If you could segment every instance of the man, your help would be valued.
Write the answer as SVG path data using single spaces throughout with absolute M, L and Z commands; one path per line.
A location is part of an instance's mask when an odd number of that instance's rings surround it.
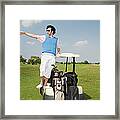
M 50 25 L 49 24 L 46 28 L 46 33 L 48 34 L 44 35 L 38 35 L 26 32 L 20 32 L 21 35 L 26 35 L 30 37 L 35 38 L 42 43 L 42 51 L 41 60 L 40 71 L 41 81 L 40 85 L 37 86 L 37 88 L 41 88 L 39 87 L 45 88 L 43 87 L 47 86 L 48 79 L 50 78 L 52 67 L 53 69 L 52 64 L 55 64 L 55 59 L 56 53 L 59 54 L 60 54 L 60 44 L 58 38 L 54 37 L 54 35 L 56 32 L 56 30 L 54 26 Z M 56 51 L 57 49 L 57 53 Z

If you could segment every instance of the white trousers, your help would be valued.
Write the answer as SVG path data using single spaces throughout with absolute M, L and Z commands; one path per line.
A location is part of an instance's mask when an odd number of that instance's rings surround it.
M 53 68 L 52 64 L 55 64 L 55 56 L 53 54 L 47 53 L 42 53 L 41 58 L 40 72 L 40 75 L 41 77 L 44 76 L 47 78 L 50 78 L 52 68 Z

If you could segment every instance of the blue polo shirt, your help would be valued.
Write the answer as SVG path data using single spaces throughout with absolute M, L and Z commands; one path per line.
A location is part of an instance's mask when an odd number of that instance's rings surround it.
M 56 55 L 56 51 L 58 38 L 54 37 L 55 36 L 50 36 L 50 38 L 47 34 L 45 37 L 46 37 L 44 42 L 42 44 L 42 53 L 50 53 L 54 55 Z

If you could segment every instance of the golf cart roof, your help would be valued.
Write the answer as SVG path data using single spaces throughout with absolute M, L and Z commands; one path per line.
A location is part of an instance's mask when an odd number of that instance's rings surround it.
M 63 58 L 68 57 L 80 57 L 80 55 L 79 54 L 67 53 L 61 53 L 59 57 Z

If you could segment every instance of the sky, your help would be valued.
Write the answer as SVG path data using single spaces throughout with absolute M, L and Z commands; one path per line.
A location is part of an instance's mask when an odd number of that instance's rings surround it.
M 81 56 L 75 61 L 79 62 L 87 60 L 88 61 L 91 63 L 100 62 L 100 21 L 98 20 L 21 20 L 20 23 L 20 31 L 23 31 L 40 35 L 46 34 L 46 26 L 50 24 L 51 25 L 55 26 L 56 30 L 56 32 L 55 36 L 60 40 L 61 46 L 61 52 L 64 53 L 71 53 L 78 54 Z M 40 58 L 41 52 L 41 43 L 35 39 L 24 35 L 23 35 L 21 36 L 20 37 L 20 55 L 21 55 L 25 58 L 29 59 L 32 56 L 39 56 Z M 61 60 L 60 58 L 56 60 L 58 61 Z

